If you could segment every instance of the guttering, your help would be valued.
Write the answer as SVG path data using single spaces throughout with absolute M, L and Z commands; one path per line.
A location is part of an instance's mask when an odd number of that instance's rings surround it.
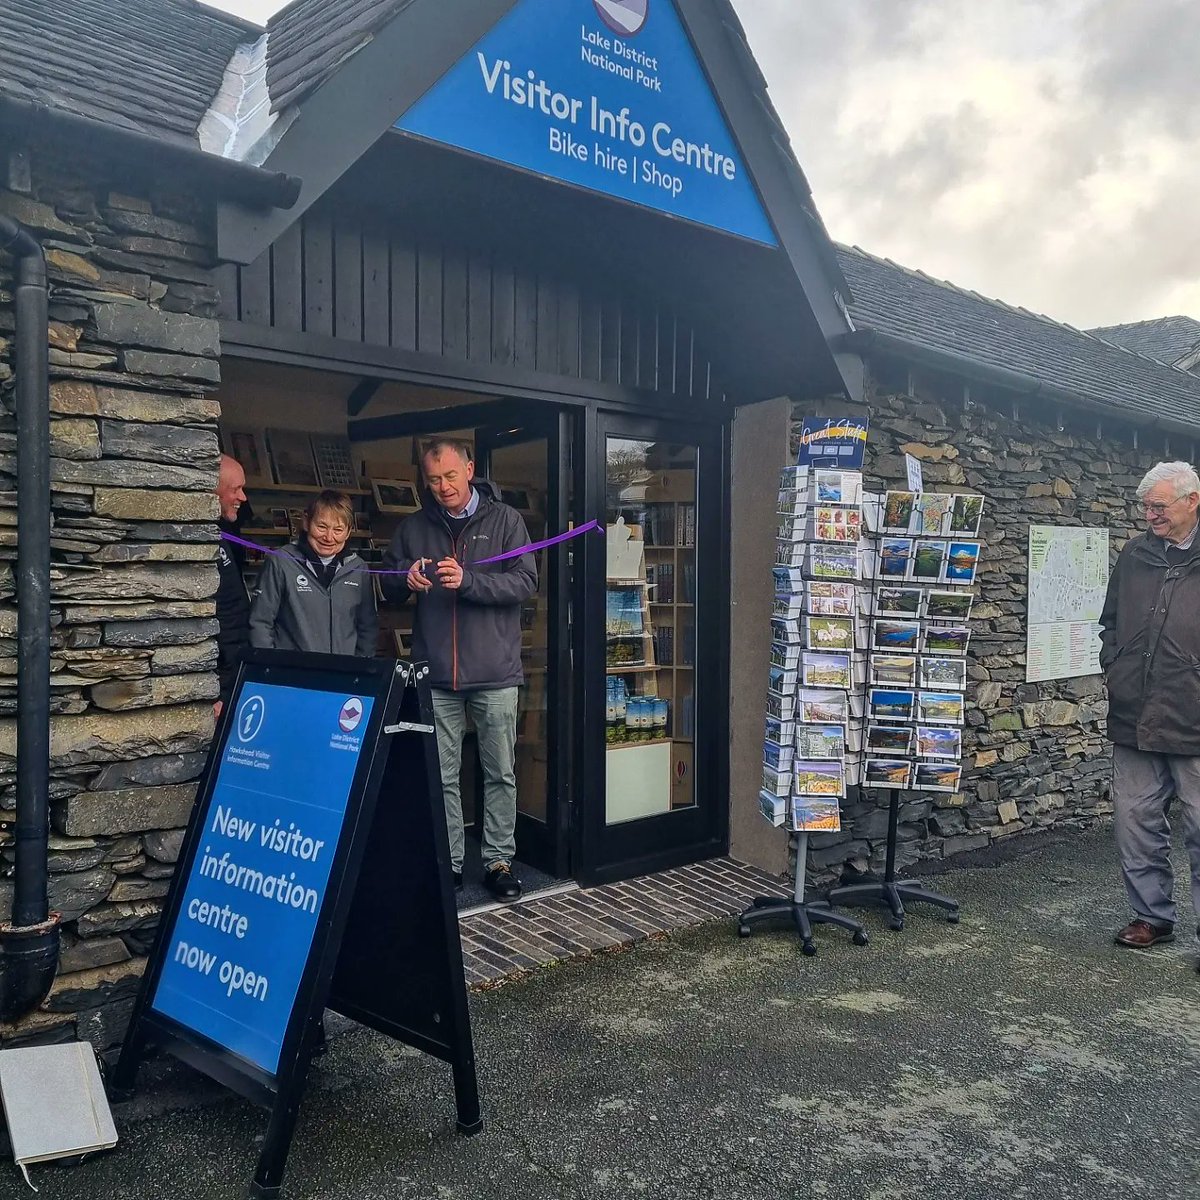
M 872 351 L 917 362 L 935 369 L 1006 389 L 1027 398 L 1040 398 L 1062 406 L 1080 409 L 1142 429 L 1158 429 L 1195 439 L 1200 438 L 1200 425 L 1159 415 L 1148 415 L 1145 411 L 1120 408 L 1053 385 L 1032 375 L 984 363 L 953 351 L 939 349 L 870 328 L 860 328 L 836 340 L 840 347 L 864 355 Z
M 71 133 L 90 142 L 126 150 L 157 170 L 183 177 L 186 181 L 207 184 L 220 192 L 222 197 L 258 209 L 291 209 L 299 198 L 302 184 L 298 178 L 206 152 L 196 145 L 173 142 L 136 130 L 125 128 L 36 102 L 9 96 L 0 96 L 0 127 L 25 135 L 35 145 L 38 136 Z
M 48 874 L 50 721 L 50 545 L 51 523 L 48 371 L 48 285 L 43 248 L 23 226 L 0 214 L 0 247 L 14 259 L 16 327 L 18 692 L 15 872 L 11 920 L 0 926 L 0 1020 L 12 1022 L 42 1003 L 57 972 L 59 949 L 59 916 L 48 911 Z

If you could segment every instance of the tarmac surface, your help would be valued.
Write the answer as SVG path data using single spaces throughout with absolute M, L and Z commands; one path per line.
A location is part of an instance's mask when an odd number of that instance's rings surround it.
M 345 1025 L 313 1068 L 283 1191 L 295 1200 L 493 1200 L 687 1198 L 878 1200 L 1020 1198 L 1193 1200 L 1200 1195 L 1200 979 L 1186 900 L 1177 942 L 1147 951 L 1119 950 L 1110 936 L 1126 919 L 1109 833 L 1099 830 L 1040 843 L 1003 865 L 944 874 L 931 882 L 962 900 L 962 924 L 949 926 L 933 911 L 911 913 L 904 933 L 891 933 L 880 915 L 867 916 L 872 946 L 856 949 L 845 934 L 822 928 L 817 958 L 803 958 L 790 931 L 763 929 L 739 941 L 731 921 L 563 966 L 470 998 L 487 1127 L 474 1139 L 457 1136 L 449 1068 L 368 1031 Z M 33 1168 L 41 1200 L 224 1198 L 246 1196 L 266 1116 L 181 1068 L 149 1070 L 139 1099 L 116 1110 L 120 1147 L 77 1166 Z M 14 1167 L 0 1164 L 0 1197 L 28 1194 Z

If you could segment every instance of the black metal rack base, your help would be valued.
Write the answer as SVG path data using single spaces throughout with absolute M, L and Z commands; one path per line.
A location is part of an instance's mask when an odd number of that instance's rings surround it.
M 828 901 L 824 899 L 806 900 L 806 873 L 808 833 L 800 833 L 796 853 L 795 887 L 792 899 L 776 896 L 755 898 L 750 907 L 741 913 L 738 920 L 738 933 L 740 937 L 750 937 L 752 924 L 785 916 L 794 923 L 801 940 L 803 955 L 816 956 L 817 950 L 813 934 L 813 926 L 820 924 L 830 924 L 852 931 L 854 945 L 865 946 L 870 941 L 862 924 L 847 915 L 833 911 Z
M 906 914 L 905 903 L 927 903 L 946 910 L 948 923 L 958 923 L 960 917 L 959 904 L 956 900 L 933 891 L 916 881 L 896 880 L 895 867 L 900 790 L 892 789 L 890 794 L 886 860 L 884 878 L 833 888 L 825 894 L 825 901 L 831 905 L 849 907 L 868 905 L 877 905 L 887 908 L 890 913 L 889 926 L 896 931 L 903 930 Z

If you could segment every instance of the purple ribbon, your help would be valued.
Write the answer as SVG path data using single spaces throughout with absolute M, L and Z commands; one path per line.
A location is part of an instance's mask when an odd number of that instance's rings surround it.
M 603 534 L 603 528 L 599 520 L 592 520 L 583 525 L 553 537 L 536 542 L 481 560 L 469 565 L 476 566 L 508 560 L 555 546 L 594 530 Z M 265 554 L 282 554 L 283 550 L 263 546 L 230 533 L 222 531 L 221 538 L 248 549 L 252 549 Z M 372 575 L 390 576 L 408 574 L 407 570 L 374 570 L 365 567 L 352 569 Z

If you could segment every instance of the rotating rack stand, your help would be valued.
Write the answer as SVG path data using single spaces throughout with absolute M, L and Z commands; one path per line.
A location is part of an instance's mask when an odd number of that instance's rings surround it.
M 797 835 L 794 897 L 790 899 L 776 896 L 754 898 L 750 907 L 739 915 L 738 931 L 739 937 L 750 937 L 752 924 L 785 916 L 793 921 L 801 938 L 803 954 L 810 957 L 817 955 L 812 926 L 819 924 L 830 924 L 852 931 L 854 945 L 867 946 L 869 939 L 862 924 L 847 915 L 832 911 L 830 903 L 827 899 L 806 900 L 806 871 L 809 833 L 803 832 Z
M 825 894 L 825 903 L 847 907 L 873 905 L 885 906 L 890 912 L 889 927 L 895 931 L 903 931 L 906 913 L 904 903 L 928 903 L 946 910 L 948 923 L 957 924 L 960 918 L 958 901 L 930 890 L 918 881 L 896 879 L 895 867 L 900 789 L 891 789 L 889 796 L 888 830 L 884 876 L 882 880 L 877 879 L 833 888 Z

